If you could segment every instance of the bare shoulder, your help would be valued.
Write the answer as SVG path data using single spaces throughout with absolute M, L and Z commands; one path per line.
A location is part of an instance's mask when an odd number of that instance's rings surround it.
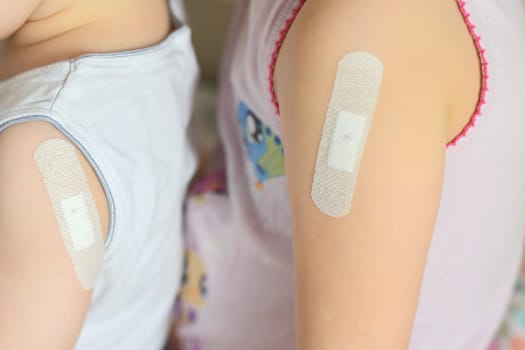
M 307 0 L 284 41 L 276 65 L 275 88 L 280 108 L 283 133 L 282 138 L 286 151 L 286 171 L 292 215 L 297 298 L 298 346 L 302 349 L 406 349 L 409 342 L 428 250 L 432 237 L 440 203 L 450 114 L 458 100 L 457 80 L 457 62 L 464 58 L 463 48 L 472 48 L 461 14 L 453 1 Z M 320 212 L 312 200 L 314 189 L 318 155 L 327 143 L 323 127 L 330 116 L 334 93 L 348 91 L 337 87 L 353 85 L 367 87 L 361 74 L 344 75 L 347 85 L 339 85 L 338 65 L 341 59 L 350 53 L 363 51 L 372 54 L 380 61 L 384 69 L 377 97 L 365 88 L 355 95 L 355 104 L 370 103 L 364 100 L 373 95 L 376 104 L 369 133 L 362 137 L 355 148 L 363 154 L 362 161 L 352 169 L 355 177 L 355 190 L 346 182 L 336 193 L 352 191 L 349 214 L 336 220 Z M 377 329 L 385 330 L 378 337 Z M 386 286 L 379 291 L 377 285 Z
M 78 336 L 89 306 L 91 292 L 84 290 L 78 280 L 60 234 L 56 217 L 53 211 L 41 174 L 33 157 L 40 144 L 50 139 L 66 139 L 59 131 L 52 126 L 43 122 L 30 122 L 9 127 L 0 134 L 0 284 L 10 288 L 0 288 L 0 340 L 0 348 L 25 350 L 36 347 L 40 349 L 68 349 L 72 348 Z M 95 174 L 84 157 L 79 153 L 79 159 L 83 167 L 94 197 L 102 223 L 107 227 L 108 215 L 104 193 Z
M 478 102 L 480 87 L 480 64 L 478 54 L 468 27 L 456 1 L 422 1 L 410 0 L 398 1 L 368 0 L 309 0 L 305 4 L 284 42 L 277 62 L 275 75 L 276 91 L 279 99 L 289 92 L 279 90 L 281 80 L 291 74 L 301 74 L 300 70 L 309 65 L 326 68 L 326 71 L 318 71 L 320 75 L 332 80 L 335 72 L 335 62 L 351 51 L 367 51 L 377 56 L 385 66 L 385 81 L 394 83 L 400 92 L 396 98 L 406 97 L 414 102 L 448 111 L 439 118 L 446 118 L 448 140 L 458 133 L 470 117 Z M 333 64 L 322 64 L 328 60 Z
M 25 206 L 35 205 L 40 208 L 48 206 L 49 199 L 42 182 L 42 178 L 34 159 L 35 150 L 44 142 L 50 139 L 60 139 L 70 142 L 60 131 L 50 124 L 45 122 L 29 122 L 11 126 L 0 133 L 0 175 L 2 179 L 0 186 L 4 187 L 0 192 L 1 200 L 14 203 L 19 202 Z M 106 235 L 109 222 L 109 211 L 104 191 L 96 173 L 84 155 L 76 148 L 77 155 L 86 177 L 97 206 L 104 234 Z M 32 198 L 39 194 L 43 196 L 44 203 L 36 203 L 27 199 Z M 3 210 L 15 210 L 10 206 L 4 206 Z

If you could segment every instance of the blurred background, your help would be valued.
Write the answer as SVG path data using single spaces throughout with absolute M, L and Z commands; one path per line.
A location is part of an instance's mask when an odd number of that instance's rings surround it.
M 198 58 L 202 71 L 204 79 L 212 80 L 217 77 L 217 68 L 221 54 L 233 8 L 234 0 L 185 0 L 186 8 L 191 26 L 192 26 L 194 43 Z
M 235 0 L 184 0 L 193 35 L 193 41 L 201 69 L 201 80 L 195 98 L 193 119 L 201 155 L 205 157 L 210 154 L 218 142 L 215 125 L 215 111 L 217 91 L 216 87 L 218 74 L 218 69 L 222 55 L 222 51 L 226 38 Z

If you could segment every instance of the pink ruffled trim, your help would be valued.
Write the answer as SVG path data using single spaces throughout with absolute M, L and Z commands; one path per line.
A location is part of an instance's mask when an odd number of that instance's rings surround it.
M 306 0 L 300 0 L 299 4 L 293 11 L 290 17 L 286 20 L 284 28 L 280 32 L 279 37 L 275 43 L 274 49 L 271 58 L 271 62 L 269 66 L 269 86 L 271 97 L 272 103 L 278 116 L 280 113 L 280 108 L 277 100 L 275 91 L 274 86 L 274 79 L 275 67 L 278 56 L 283 43 L 291 27 L 304 4 Z
M 482 109 L 486 102 L 486 97 L 488 90 L 488 81 L 489 77 L 488 72 L 488 63 L 486 58 L 485 51 L 481 43 L 481 37 L 477 34 L 475 29 L 476 27 L 470 20 L 471 15 L 465 7 L 466 3 L 462 0 L 456 0 L 456 1 L 472 36 L 480 58 L 482 74 L 482 84 L 480 96 L 476 109 L 469 122 L 457 136 L 447 144 L 447 148 L 450 147 L 455 146 L 459 140 L 466 136 L 470 129 L 474 127 L 477 119 L 482 113 Z

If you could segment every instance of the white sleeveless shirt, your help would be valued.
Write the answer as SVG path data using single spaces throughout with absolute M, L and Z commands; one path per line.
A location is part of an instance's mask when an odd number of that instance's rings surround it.
M 160 44 L 144 49 L 121 53 L 88 55 L 32 70 L 0 82 L 0 132 L 15 124 L 36 120 L 48 122 L 56 127 L 78 147 L 96 171 L 105 191 L 110 210 L 110 224 L 103 267 L 93 295 L 88 315 L 76 345 L 77 350 L 93 350 L 124 349 L 128 350 L 161 349 L 169 331 L 172 305 L 180 285 L 183 261 L 182 208 L 187 186 L 196 166 L 196 161 L 187 137 L 192 98 L 198 70 L 191 43 L 189 27 L 183 26 L 171 34 Z

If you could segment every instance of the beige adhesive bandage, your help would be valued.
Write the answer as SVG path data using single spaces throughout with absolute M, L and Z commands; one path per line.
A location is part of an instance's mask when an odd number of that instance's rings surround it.
M 42 175 L 45 186 L 49 196 L 53 210 L 58 222 L 59 230 L 79 281 L 85 290 L 92 290 L 96 283 L 103 260 L 104 250 L 104 242 L 100 221 L 94 200 L 84 172 L 76 153 L 75 147 L 70 143 L 61 139 L 51 139 L 40 145 L 34 153 L 34 158 Z
M 335 217 L 342 217 L 349 213 L 354 190 L 357 179 L 359 167 L 379 96 L 383 74 L 383 65 L 377 57 L 367 52 L 355 52 L 349 54 L 339 61 L 335 82 L 322 133 L 313 180 L 311 196 L 316 207 L 328 216 Z

